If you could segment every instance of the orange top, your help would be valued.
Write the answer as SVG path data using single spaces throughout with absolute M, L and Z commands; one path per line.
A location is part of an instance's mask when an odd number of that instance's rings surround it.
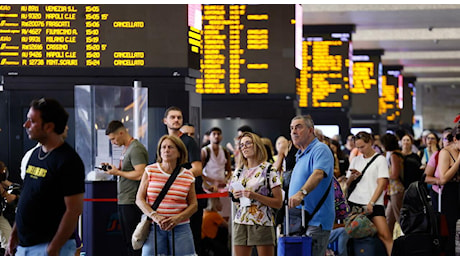
M 212 239 L 214 239 L 217 235 L 218 230 L 219 226 L 223 223 L 224 220 L 222 216 L 217 212 L 204 210 L 203 214 L 202 229 L 201 237 L 203 238 L 208 237 Z

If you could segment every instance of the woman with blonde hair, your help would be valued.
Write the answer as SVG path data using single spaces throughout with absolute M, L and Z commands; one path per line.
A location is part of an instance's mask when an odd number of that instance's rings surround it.
M 146 167 L 136 197 L 136 203 L 143 213 L 153 220 L 149 235 L 142 248 L 142 256 L 153 256 L 155 251 L 160 255 L 171 255 L 173 251 L 179 256 L 190 255 L 196 255 L 194 246 L 194 242 L 189 219 L 197 210 L 197 202 L 194 183 L 195 179 L 191 171 L 181 167 L 187 160 L 187 150 L 183 142 L 177 137 L 170 135 L 165 135 L 160 138 L 157 149 L 157 162 Z M 152 210 L 152 205 L 160 193 L 170 176 L 176 168 L 180 166 L 179 173 L 168 191 L 156 210 Z M 176 248 L 172 248 L 172 236 L 174 236 Z M 158 228 L 153 228 L 155 224 Z M 158 244 L 155 244 L 155 239 Z
M 259 136 L 253 133 L 245 132 L 239 138 L 238 145 L 241 151 L 241 155 L 238 167 L 234 172 L 230 190 L 234 199 L 237 208 L 234 218 L 234 222 L 232 234 L 235 255 L 240 256 L 250 256 L 252 248 L 255 245 L 259 256 L 274 256 L 275 237 L 274 220 L 274 215 L 271 208 L 276 208 L 278 209 L 282 207 L 282 195 L 280 179 L 276 171 L 267 161 L 267 152 Z

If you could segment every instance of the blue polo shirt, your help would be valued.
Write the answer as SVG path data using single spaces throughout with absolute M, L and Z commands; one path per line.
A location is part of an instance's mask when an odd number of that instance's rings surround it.
M 317 187 L 304 198 L 305 209 L 310 213 L 312 213 L 324 194 L 332 180 L 334 165 L 334 157 L 329 147 L 315 138 L 304 151 L 299 150 L 296 155 L 297 160 L 291 176 L 288 193 L 290 197 L 299 191 L 316 168 L 317 169 L 324 171 L 327 176 L 319 183 Z M 334 200 L 334 190 L 332 186 L 328 195 L 322 206 L 308 224 L 310 226 L 321 226 L 323 230 L 332 230 L 335 217 Z M 300 204 L 297 208 L 301 208 Z

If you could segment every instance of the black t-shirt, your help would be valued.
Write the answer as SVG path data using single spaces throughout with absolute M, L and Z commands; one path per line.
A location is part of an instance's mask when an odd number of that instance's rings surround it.
M 201 163 L 201 151 L 197 144 L 193 138 L 185 134 L 181 134 L 180 138 L 184 143 L 187 149 L 188 153 L 188 162 L 200 161 Z M 201 194 L 205 193 L 205 192 L 202 186 L 203 182 L 202 178 L 202 176 L 195 177 L 195 186 L 196 194 Z M 199 199 L 198 201 L 198 205 L 199 209 L 204 209 L 207 205 L 207 200 L 205 199 Z
M 286 163 L 286 171 L 292 171 L 294 167 L 296 162 L 296 158 L 295 156 L 298 150 L 296 147 L 292 146 L 290 150 L 288 152 L 287 156 L 285 157 Z
M 185 134 L 181 134 L 180 138 L 186 146 L 188 154 L 188 160 L 190 163 L 196 161 L 200 161 L 201 163 L 201 151 L 197 144 L 193 138 Z
M 84 181 L 85 177 L 84 166 L 82 160 L 72 147 L 66 143 L 46 154 L 39 147 L 33 151 L 26 168 L 26 174 L 23 187 L 18 205 L 16 219 L 16 224 L 19 240 L 19 245 L 24 246 L 31 246 L 51 241 L 56 233 L 66 208 L 64 200 L 64 197 L 82 193 L 85 191 Z M 73 234 L 69 239 L 75 238 Z

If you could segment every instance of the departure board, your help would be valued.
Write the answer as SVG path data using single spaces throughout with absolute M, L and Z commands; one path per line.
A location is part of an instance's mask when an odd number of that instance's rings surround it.
M 296 73 L 301 67 L 295 65 L 300 63 L 301 49 L 302 9 L 300 5 L 252 5 L 238 4 L 232 5 L 222 4 L 220 5 L 203 5 L 203 20 L 201 70 L 201 78 L 196 80 L 196 92 L 203 94 L 288 94 L 295 95 Z
M 346 32 L 342 30 L 331 32 L 329 27 L 321 31 L 322 27 L 308 26 L 304 26 L 303 59 L 303 68 L 300 74 L 300 80 L 297 91 L 299 102 L 299 107 L 324 108 L 329 108 L 333 107 L 337 108 L 348 107 L 350 103 L 350 98 L 349 91 L 350 87 L 351 69 L 350 65 L 352 55 L 351 36 L 351 32 Z
M 399 70 L 391 68 L 386 68 L 384 67 L 383 71 L 381 89 L 381 95 L 379 101 L 379 115 L 386 115 L 387 122 L 397 122 L 399 118 L 401 110 L 401 106 L 400 102 L 402 101 L 402 90 L 403 78 Z
M 113 4 L 101 5 L 51 5 L 39 4 L 17 5 L 0 4 L 0 69 L 2 73 L 19 72 L 17 73 L 56 72 L 65 67 L 70 73 L 94 73 L 98 68 L 103 69 L 121 68 L 125 71 L 135 71 L 148 74 L 148 68 L 190 68 L 199 69 L 200 42 L 201 38 L 200 29 L 190 23 L 189 15 L 200 18 L 201 9 L 199 4 L 197 15 L 196 8 L 189 9 L 187 4 L 179 5 L 117 5 Z M 188 13 L 191 9 L 195 13 Z
M 382 73 L 381 55 L 384 53 L 380 50 L 355 50 L 353 56 L 353 83 L 350 89 L 351 100 L 350 113 L 353 115 L 379 115 L 379 83 Z

